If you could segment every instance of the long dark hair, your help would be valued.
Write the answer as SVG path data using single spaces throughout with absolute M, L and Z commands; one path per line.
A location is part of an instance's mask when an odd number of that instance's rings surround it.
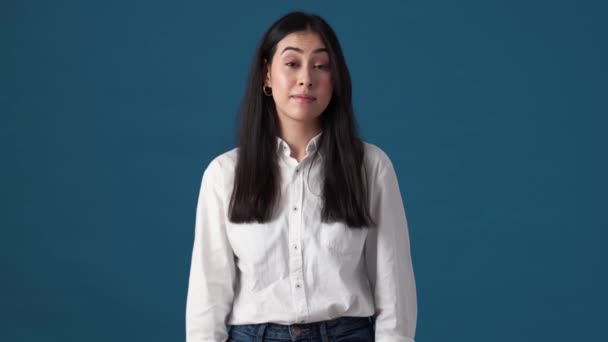
M 238 139 L 238 158 L 235 172 L 234 185 L 229 208 L 229 218 L 233 223 L 257 222 L 262 223 L 271 220 L 280 192 L 280 174 L 278 165 L 277 138 L 279 131 L 279 125 L 275 104 L 271 97 L 264 96 L 262 88 L 264 79 L 266 62 L 270 63 L 275 53 L 278 42 L 290 33 L 301 31 L 314 32 L 318 34 L 328 51 L 333 89 L 332 97 L 326 109 L 320 116 L 322 133 L 317 143 L 317 152 L 314 158 L 320 153 L 322 157 L 323 187 L 322 196 L 324 204 L 321 215 L 322 222 L 342 221 L 352 228 L 370 227 L 374 225 L 368 206 L 367 180 L 364 174 L 364 145 L 359 136 L 352 105 L 352 85 L 350 75 L 336 34 L 326 21 L 317 15 L 300 12 L 291 12 L 277 20 L 266 32 L 258 45 L 251 68 L 240 112 L 240 125 Z

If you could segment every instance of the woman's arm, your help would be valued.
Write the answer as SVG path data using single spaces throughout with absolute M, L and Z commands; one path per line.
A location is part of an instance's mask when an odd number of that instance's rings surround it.
M 377 224 L 375 228 L 369 230 L 365 251 L 368 276 L 375 296 L 376 332 L 376 342 L 414 342 L 417 316 L 417 303 L 415 282 L 410 250 L 408 227 L 397 178 L 391 160 L 383 153 L 384 160 L 375 179 L 375 188 L 371 193 L 371 201 L 372 215 Z
M 194 240 L 187 297 L 186 314 L 186 342 L 223 342 L 228 338 L 226 327 L 227 318 L 232 308 L 234 292 L 235 269 L 234 256 L 226 234 L 226 220 L 225 201 L 222 177 L 223 171 L 216 159 L 209 164 L 203 175 L 197 206 Z

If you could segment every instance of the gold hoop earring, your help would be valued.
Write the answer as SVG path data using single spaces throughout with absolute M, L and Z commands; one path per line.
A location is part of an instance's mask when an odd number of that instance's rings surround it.
M 272 96 L 271 87 L 269 87 L 266 85 L 263 86 L 263 91 L 266 96 Z

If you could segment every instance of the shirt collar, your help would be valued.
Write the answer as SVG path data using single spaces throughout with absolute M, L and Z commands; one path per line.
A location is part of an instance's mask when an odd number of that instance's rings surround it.
M 313 137 L 308 143 L 306 148 L 306 152 L 309 154 L 313 152 L 317 151 L 318 146 L 318 142 L 322 134 L 322 132 L 320 132 L 320 133 Z M 287 155 L 291 155 L 291 150 L 288 144 L 281 138 L 277 136 L 277 150 L 278 152 L 282 152 Z

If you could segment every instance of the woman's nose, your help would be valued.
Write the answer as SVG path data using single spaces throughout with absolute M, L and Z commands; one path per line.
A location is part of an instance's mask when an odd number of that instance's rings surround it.
M 303 69 L 299 76 L 299 81 L 298 83 L 300 86 L 304 85 L 308 87 L 310 87 L 312 86 L 312 82 L 311 71 L 310 72 L 307 68 L 303 68 Z

